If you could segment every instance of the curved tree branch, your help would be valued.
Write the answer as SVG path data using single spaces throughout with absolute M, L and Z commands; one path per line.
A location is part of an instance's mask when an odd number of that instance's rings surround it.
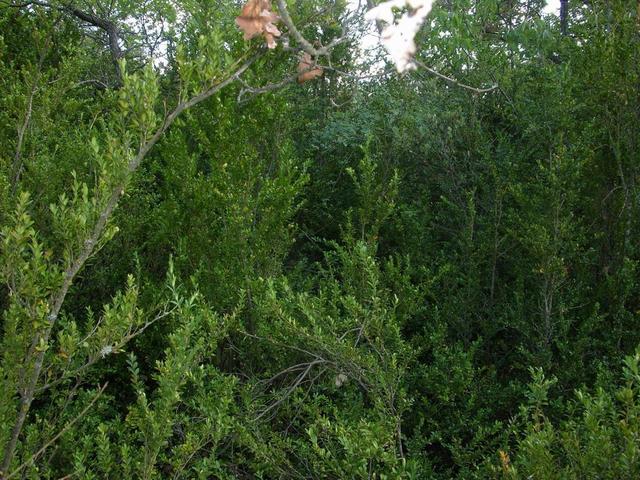
M 497 84 L 487 88 L 477 88 L 463 83 L 451 77 L 445 75 L 437 71 L 416 59 L 413 61 L 419 66 L 431 74 L 451 84 L 468 90 L 479 94 L 492 92 L 498 88 Z
M 84 242 L 80 253 L 64 272 L 63 280 L 59 289 L 50 297 L 49 306 L 48 324 L 43 331 L 34 336 L 32 345 L 48 344 L 54 326 L 70 288 L 76 276 L 94 251 L 103 233 L 105 228 L 127 185 L 123 182 L 115 186 L 100 214 L 89 237 Z M 237 81 L 242 74 L 262 55 L 261 51 L 242 63 L 233 73 L 223 80 L 185 101 L 178 104 L 152 136 L 140 148 L 137 154 L 128 164 L 127 169 L 128 174 L 135 172 L 148 153 L 182 112 L 205 100 L 227 86 Z M 20 403 L 17 416 L 8 441 L 5 448 L 3 460 L 0 470 L 0 479 L 5 480 L 5 475 L 12 463 L 16 446 L 35 395 L 39 378 L 44 365 L 45 350 L 37 351 L 32 368 L 27 364 L 24 369 L 31 369 L 25 376 L 25 385 L 20 394 Z
M 65 3 L 61 5 L 55 5 L 50 3 L 36 0 L 20 3 L 5 3 L 6 6 L 19 9 L 33 6 L 37 6 L 62 12 L 70 15 L 84 22 L 105 32 L 108 39 L 108 47 L 115 68 L 117 83 L 116 87 L 121 87 L 123 80 L 123 73 L 120 66 L 120 61 L 124 56 L 121 46 L 121 31 L 116 22 L 111 20 L 82 10 L 70 3 Z

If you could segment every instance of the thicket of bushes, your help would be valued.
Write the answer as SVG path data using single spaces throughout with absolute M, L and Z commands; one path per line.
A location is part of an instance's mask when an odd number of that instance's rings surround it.
M 635 1 L 570 3 L 564 36 L 558 17 L 541 15 L 542 2 L 456 1 L 437 4 L 420 34 L 420 62 L 467 85 L 498 87 L 482 95 L 435 77 L 423 68 L 399 77 L 371 53 L 363 61 L 354 38 L 335 47 L 321 79 L 255 92 L 295 73 L 298 58 L 282 46 L 267 54 L 258 40 L 246 43 L 234 23 L 238 2 L 109 1 L 0 3 L 0 311 L 0 416 L 1 478 L 509 478 L 559 479 L 640 477 L 640 283 L 637 278 L 640 256 L 640 22 Z M 345 1 L 288 1 L 291 14 L 307 37 L 327 44 L 341 32 Z

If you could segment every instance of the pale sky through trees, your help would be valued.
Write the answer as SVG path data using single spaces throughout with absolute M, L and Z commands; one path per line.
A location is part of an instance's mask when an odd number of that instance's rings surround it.
M 365 34 L 361 40 L 360 47 L 363 53 L 371 49 L 376 47 L 379 43 L 379 35 L 374 25 L 370 24 L 369 30 L 367 34 Z M 560 7 L 560 0 L 548 0 L 543 10 L 543 14 L 559 15 Z M 350 8 L 355 9 L 362 4 L 362 0 L 349 0 Z
M 552 14 L 559 15 L 560 5 L 560 0 L 552 0 L 548 1 L 544 9 L 543 10 L 544 13 L 548 14 Z

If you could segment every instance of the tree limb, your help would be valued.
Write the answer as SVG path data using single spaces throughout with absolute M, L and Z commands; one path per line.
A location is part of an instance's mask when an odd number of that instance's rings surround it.
M 102 30 L 106 33 L 108 40 L 108 46 L 115 70 L 117 79 L 117 87 L 122 86 L 123 78 L 123 73 L 120 66 L 120 60 L 125 56 L 120 46 L 120 30 L 114 21 L 83 11 L 69 3 L 64 4 L 60 6 L 53 5 L 50 3 L 36 0 L 20 3 L 5 3 L 9 7 L 20 9 L 34 5 L 49 9 L 54 9 L 71 15 L 93 26 Z
M 278 9 L 282 20 L 285 24 L 289 32 L 300 45 L 302 49 L 313 57 L 329 55 L 332 49 L 339 44 L 344 42 L 348 39 L 344 35 L 333 40 L 326 46 L 317 48 L 306 39 L 297 28 L 292 19 L 288 11 L 284 0 L 277 0 Z
M 100 214 L 94 226 L 92 234 L 84 242 L 83 247 L 80 253 L 64 272 L 63 280 L 59 289 L 50 297 L 49 306 L 48 324 L 43 331 L 38 333 L 34 336 L 32 345 L 48 344 L 52 330 L 74 279 L 94 251 L 110 217 L 115 209 L 125 189 L 124 181 L 115 187 Z M 194 106 L 210 97 L 222 89 L 238 80 L 241 75 L 263 54 L 261 52 L 252 56 L 238 67 L 233 74 L 184 102 L 179 103 L 176 107 L 167 117 L 151 138 L 141 145 L 137 155 L 130 161 L 127 167 L 127 173 L 131 174 L 137 169 L 150 150 L 160 139 L 165 132 L 183 111 Z M 5 448 L 3 462 L 0 471 L 4 472 L 8 470 L 12 462 L 16 445 L 32 403 L 44 361 L 45 350 L 38 352 L 24 388 L 20 393 L 20 407 L 8 442 Z

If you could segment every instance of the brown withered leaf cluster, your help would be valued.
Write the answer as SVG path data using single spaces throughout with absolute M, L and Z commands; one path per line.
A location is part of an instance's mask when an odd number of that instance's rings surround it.
M 240 15 L 235 20 L 236 24 L 244 33 L 244 39 L 248 40 L 260 35 L 264 37 L 267 44 L 268 48 L 272 49 L 276 47 L 276 38 L 282 34 L 275 24 L 281 19 L 272 10 L 271 0 L 249 0 L 243 7 Z
M 298 83 L 303 83 L 307 81 L 313 80 L 323 75 L 323 69 L 317 65 L 314 69 L 314 63 L 309 53 L 305 52 L 302 56 L 298 65 L 297 70 L 299 74 L 297 78 Z

